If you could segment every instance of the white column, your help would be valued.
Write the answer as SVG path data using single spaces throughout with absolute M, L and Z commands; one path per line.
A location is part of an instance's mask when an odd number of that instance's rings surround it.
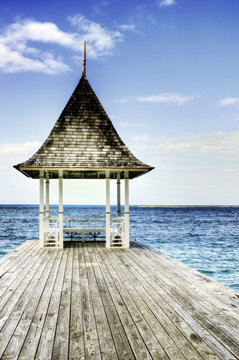
M 121 214 L 121 208 L 120 189 L 121 191 L 120 187 L 121 183 L 120 182 L 120 173 L 118 173 L 117 176 L 117 216 L 119 216 L 120 218 Z
M 61 170 L 59 170 L 59 208 L 58 212 L 59 222 L 59 247 L 62 248 L 63 248 L 64 244 L 63 243 L 63 171 Z
M 106 171 L 106 248 L 110 248 L 110 172 L 108 171 Z
M 42 170 L 40 170 L 39 178 L 40 180 L 40 197 L 39 216 L 39 237 L 40 247 L 44 247 L 44 171 Z
M 125 204 L 124 208 L 125 220 L 125 234 L 124 236 L 125 248 L 129 248 L 129 176 L 128 171 L 126 171 L 124 172 L 125 184 Z
M 49 174 L 50 173 L 46 172 L 46 179 L 45 186 L 46 196 L 45 194 L 46 200 L 46 217 L 49 217 Z

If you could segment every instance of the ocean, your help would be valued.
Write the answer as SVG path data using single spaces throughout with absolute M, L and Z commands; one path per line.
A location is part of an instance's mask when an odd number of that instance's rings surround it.
M 239 293 L 239 207 L 158 207 L 130 206 L 130 238 L 154 248 L 220 282 Z M 27 240 L 38 239 L 38 206 L 28 205 L 0 205 L 0 258 Z M 104 216 L 105 206 L 64 206 L 64 216 Z M 57 215 L 58 206 L 51 206 L 50 215 Z M 116 210 L 113 205 L 111 209 L 113 215 L 116 215 Z

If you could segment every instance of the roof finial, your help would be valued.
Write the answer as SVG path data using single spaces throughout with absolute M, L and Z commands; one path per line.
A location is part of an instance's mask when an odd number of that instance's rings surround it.
M 84 45 L 83 56 L 83 63 L 82 76 L 86 77 L 86 41 L 84 41 Z

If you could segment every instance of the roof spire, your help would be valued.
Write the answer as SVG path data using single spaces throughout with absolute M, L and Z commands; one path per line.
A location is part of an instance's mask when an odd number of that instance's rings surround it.
M 85 77 L 86 77 L 86 41 L 84 41 L 84 45 L 83 56 L 83 63 L 82 76 Z

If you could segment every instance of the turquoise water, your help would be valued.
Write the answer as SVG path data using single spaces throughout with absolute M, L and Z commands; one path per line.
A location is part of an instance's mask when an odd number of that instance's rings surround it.
M 130 209 L 130 234 L 131 238 L 157 249 L 164 253 L 209 276 L 231 288 L 239 293 L 239 207 L 140 207 L 132 206 Z M 0 257 L 6 254 L 25 241 L 29 239 L 38 239 L 38 206 L 4 205 L 0 207 Z M 105 206 L 64 206 L 64 215 L 89 216 L 104 216 Z M 51 215 L 57 215 L 57 206 L 51 207 Z M 112 207 L 112 212 L 115 216 L 115 207 Z

